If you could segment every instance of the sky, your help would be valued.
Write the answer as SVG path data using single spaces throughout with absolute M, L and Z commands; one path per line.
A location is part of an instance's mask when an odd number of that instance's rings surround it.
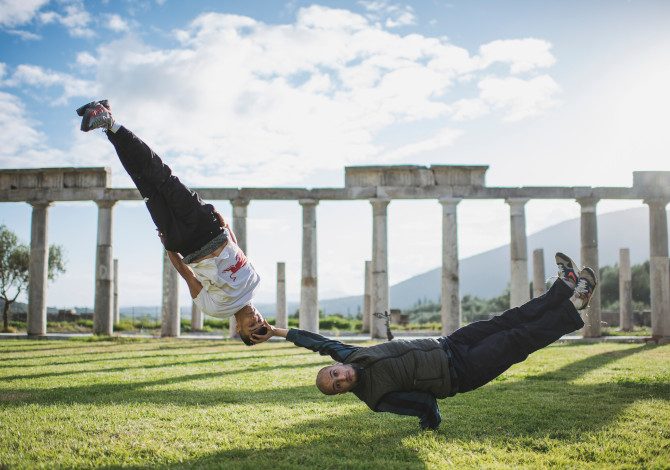
M 94 99 L 109 98 L 116 119 L 147 142 L 186 184 L 193 187 L 342 187 L 345 165 L 437 164 L 490 165 L 485 179 L 488 186 L 631 186 L 633 170 L 670 170 L 667 115 L 670 103 L 670 2 L 649 0 L 509 1 L 231 1 L 145 1 L 0 0 L 0 169 L 75 166 L 110 166 L 113 187 L 133 186 L 102 132 L 81 133 L 74 108 Z M 321 202 L 317 208 L 319 297 L 325 298 L 362 293 L 364 261 L 371 256 L 371 207 L 367 201 Z M 297 202 L 252 201 L 248 210 L 248 254 L 263 279 L 256 301 L 274 302 L 276 261 L 286 261 L 288 298 L 300 298 L 301 208 Z M 114 207 L 113 254 L 119 261 L 121 306 L 160 304 L 162 249 L 142 202 L 120 202 Z M 63 307 L 93 305 L 97 210 L 94 203 L 56 203 L 49 211 L 49 242 L 64 246 L 68 271 L 50 286 L 46 304 Z M 441 258 L 441 206 L 435 201 L 393 201 L 389 207 L 389 277 L 392 284 L 439 266 Z M 458 206 L 460 256 L 465 257 L 509 243 L 509 209 L 502 201 L 464 201 Z M 575 201 L 531 201 L 525 206 L 529 234 L 580 214 Z M 31 207 L 24 203 L 0 203 L 0 221 L 29 244 Z M 640 201 L 600 201 L 600 213 L 641 205 Z M 224 216 L 232 214 L 229 201 L 212 201 Z M 188 290 L 182 285 L 179 301 L 189 304 Z

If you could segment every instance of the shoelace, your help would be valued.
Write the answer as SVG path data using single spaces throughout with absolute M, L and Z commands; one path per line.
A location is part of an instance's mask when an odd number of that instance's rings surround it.
M 582 307 L 586 308 L 590 302 L 590 294 L 593 290 L 593 286 L 591 284 L 587 279 L 583 278 L 579 278 L 573 293 L 579 298 L 586 301 L 586 305 Z
M 565 265 L 561 264 L 558 264 L 559 270 L 558 274 L 559 278 L 564 279 L 568 279 L 572 282 L 577 283 L 577 277 L 574 271 L 574 269 L 569 268 Z

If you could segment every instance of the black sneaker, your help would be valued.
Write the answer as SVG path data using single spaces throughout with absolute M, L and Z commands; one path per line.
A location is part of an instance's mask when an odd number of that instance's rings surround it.
M 578 301 L 576 306 L 577 310 L 582 310 L 588 307 L 589 303 L 597 284 L 595 272 L 590 267 L 585 267 L 580 271 L 577 283 L 573 295 Z
M 114 123 L 111 111 L 108 106 L 108 102 L 105 99 L 101 102 L 94 102 L 83 106 L 76 111 L 78 115 L 81 111 L 83 115 L 81 126 L 81 130 L 85 132 L 98 128 L 102 128 L 107 130 L 111 128 Z M 105 105 L 106 102 L 107 108 Z
M 566 255 L 560 252 L 555 253 L 555 258 L 558 269 L 558 277 L 572 287 L 576 286 L 578 280 L 578 276 L 575 270 L 576 265 L 572 259 Z
M 85 112 L 88 108 L 93 107 L 99 103 L 110 111 L 111 111 L 111 107 L 109 105 L 108 100 L 104 99 L 106 100 L 94 101 L 93 101 L 82 106 L 76 110 L 77 115 L 81 117 L 83 117 Z

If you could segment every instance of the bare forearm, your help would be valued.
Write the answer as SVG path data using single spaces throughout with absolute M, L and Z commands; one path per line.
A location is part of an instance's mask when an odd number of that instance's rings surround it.
M 184 263 L 181 257 L 175 252 L 168 251 L 168 256 L 172 264 L 182 278 L 186 281 L 191 297 L 196 299 L 202 288 L 202 284 L 198 281 L 190 267 Z
M 286 338 L 288 331 L 288 329 L 287 329 L 275 327 L 273 329 L 275 337 L 276 336 Z

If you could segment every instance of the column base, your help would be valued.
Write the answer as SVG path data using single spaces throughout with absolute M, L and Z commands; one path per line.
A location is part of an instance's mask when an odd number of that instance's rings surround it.
M 27 339 L 38 340 L 43 340 L 48 339 L 48 336 L 45 334 L 28 334 L 26 335 Z
M 661 345 L 670 344 L 670 336 L 651 336 L 653 337 L 648 337 L 644 338 L 644 339 L 645 344 L 652 343 L 656 343 L 654 344 Z

